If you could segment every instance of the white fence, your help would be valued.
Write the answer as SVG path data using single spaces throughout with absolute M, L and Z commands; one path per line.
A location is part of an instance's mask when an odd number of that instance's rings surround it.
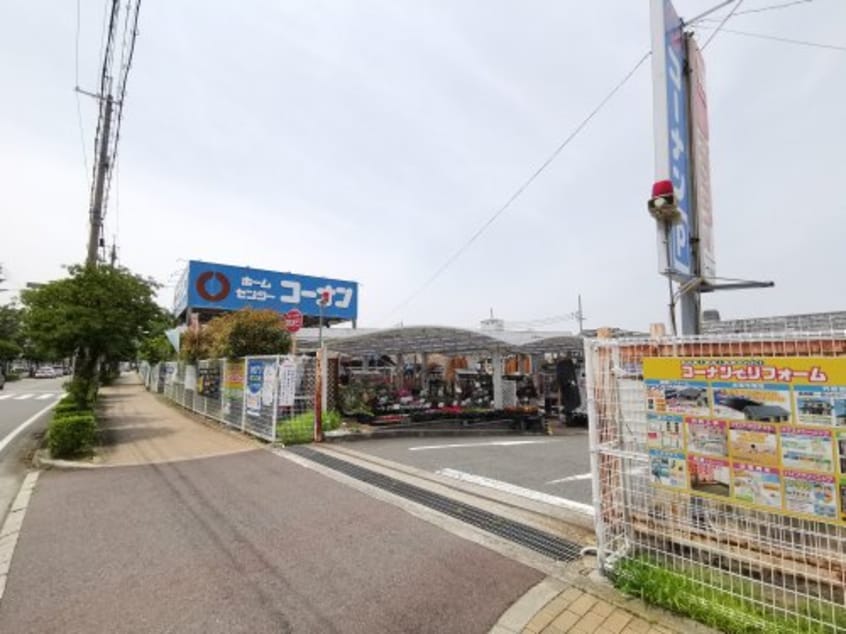
M 634 339 L 598 339 L 586 341 L 586 369 L 599 567 L 613 577 L 627 561 L 674 573 L 712 597 L 726 597 L 750 607 L 766 623 L 782 623 L 774 629 L 750 629 L 744 631 L 846 632 L 846 332 L 819 334 L 712 335 L 694 338 Z
M 316 362 L 314 357 L 288 355 L 284 356 L 253 356 L 235 360 L 203 360 L 192 366 L 178 361 L 153 365 L 141 364 L 140 373 L 147 389 L 159 393 L 189 410 L 272 442 L 276 442 L 278 425 L 314 412 L 316 373 Z

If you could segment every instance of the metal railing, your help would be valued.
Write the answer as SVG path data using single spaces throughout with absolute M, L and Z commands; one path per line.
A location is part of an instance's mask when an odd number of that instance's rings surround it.
M 191 411 L 271 442 L 276 442 L 278 425 L 296 419 L 299 424 L 313 424 L 316 377 L 316 361 L 314 357 L 287 355 L 272 356 L 253 356 L 232 360 L 215 359 L 198 361 L 196 365 L 179 362 L 168 362 L 154 365 L 140 364 L 139 373 L 147 389 L 162 394 L 167 398 Z
M 591 455 L 599 568 L 612 576 L 632 560 L 690 581 L 709 596 L 732 597 L 765 617 L 787 624 L 781 631 L 846 632 L 846 338 L 846 331 L 823 333 L 767 333 L 652 339 L 592 339 L 585 343 Z

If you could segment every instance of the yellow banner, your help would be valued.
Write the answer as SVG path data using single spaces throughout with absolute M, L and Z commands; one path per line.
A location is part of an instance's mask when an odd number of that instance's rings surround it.
M 643 374 L 645 379 L 701 381 L 746 382 L 780 383 L 787 385 L 799 385 L 842 386 L 846 385 L 846 357 L 779 357 L 733 358 L 658 357 L 643 359 Z

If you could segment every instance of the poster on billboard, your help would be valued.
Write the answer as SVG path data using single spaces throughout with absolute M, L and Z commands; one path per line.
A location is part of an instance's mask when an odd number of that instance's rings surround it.
M 759 465 L 747 464 L 737 462 L 732 464 L 732 484 L 733 498 L 757 506 L 766 507 L 770 509 L 779 508 L 783 506 L 780 475 L 778 469 Z
M 657 449 L 678 450 L 684 448 L 683 432 L 682 428 L 683 420 L 682 416 L 673 415 L 653 414 L 647 414 L 647 424 L 648 428 L 647 443 L 650 449 Z
M 670 414 L 700 416 L 706 416 L 712 414 L 709 402 L 708 386 L 705 382 L 687 381 L 668 381 L 646 380 L 647 396 L 647 412 L 658 414 Z
M 198 395 L 214 399 L 220 398 L 220 366 L 218 362 L 214 361 L 201 361 L 198 366 L 197 371 L 197 391 Z
M 835 477 L 831 475 L 818 474 L 799 471 L 785 470 L 783 474 L 784 480 L 784 495 L 786 509 L 794 513 L 827 519 L 836 520 L 838 515 L 838 504 Z
M 728 457 L 728 421 L 716 419 L 688 417 L 685 421 L 686 433 L 686 446 L 689 453 L 722 458 Z
M 247 378 L 245 399 L 246 403 L 246 412 L 248 416 L 257 417 L 261 415 L 262 395 L 264 383 L 264 379 L 265 361 L 260 359 L 250 359 L 247 363 Z
M 787 515 L 846 525 L 846 427 L 842 423 L 840 402 L 846 392 L 846 358 L 812 357 L 727 358 L 657 357 L 644 359 L 645 405 L 650 466 L 654 485 L 679 489 Z M 682 416 L 685 441 L 680 445 L 675 423 Z
M 295 402 L 297 383 L 297 364 L 292 358 L 285 358 L 280 365 L 279 372 L 279 399 L 278 403 L 280 407 L 293 407 Z
M 846 427 L 846 388 L 834 387 L 797 386 L 794 392 L 797 422 L 804 425 L 816 425 L 842 427 Z
M 672 451 L 650 450 L 649 454 L 650 458 L 650 471 L 654 482 L 660 485 L 672 488 L 684 489 L 688 488 L 686 459 L 684 452 L 680 451 Z

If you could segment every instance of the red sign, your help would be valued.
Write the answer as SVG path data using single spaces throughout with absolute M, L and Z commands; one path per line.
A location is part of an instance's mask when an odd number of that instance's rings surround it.
M 285 314 L 285 322 L 286 330 L 290 333 L 295 333 L 301 329 L 303 325 L 303 313 L 297 309 L 292 309 Z

